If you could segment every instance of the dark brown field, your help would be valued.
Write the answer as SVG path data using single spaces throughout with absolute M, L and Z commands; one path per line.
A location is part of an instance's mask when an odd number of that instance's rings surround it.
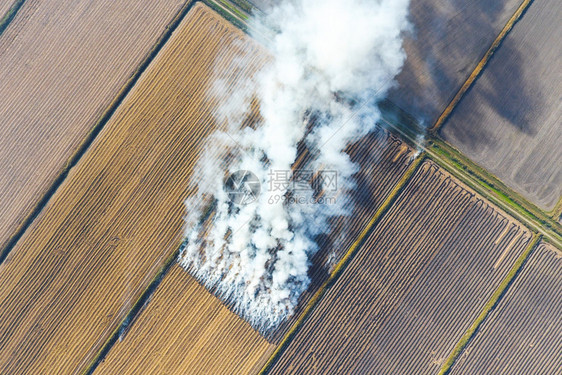
M 411 0 L 410 11 L 410 18 L 414 28 L 412 33 L 406 35 L 404 48 L 407 54 L 407 60 L 402 72 L 398 77 L 399 87 L 390 93 L 390 100 L 427 127 L 431 127 L 470 74 L 505 24 L 520 4 L 521 0 L 500 0 L 496 1 L 482 0 L 471 1 L 467 0 L 448 1 L 444 0 Z
M 369 224 L 374 215 L 405 173 L 413 160 L 414 151 L 402 141 L 383 129 L 378 128 L 374 132 L 349 147 L 348 151 L 353 161 L 360 165 L 360 171 L 355 177 L 357 188 L 350 197 L 353 208 L 351 215 L 347 216 L 337 217 L 331 220 L 331 226 L 327 233 L 317 239 L 320 248 L 312 260 L 312 265 L 309 271 L 311 284 L 307 291 L 303 294 L 296 314 L 267 338 L 271 340 L 277 342 L 294 322 L 310 299 L 331 274 L 335 265 L 342 259 L 356 240 Z
M 493 57 L 482 75 L 460 103 L 442 131 L 444 137 L 467 156 L 493 173 L 509 186 L 543 209 L 551 210 L 562 195 L 562 128 L 561 123 L 562 109 L 560 95 L 562 88 L 560 35 L 562 31 L 562 8 L 557 0 L 540 0 L 532 3 L 528 11 L 516 25 Z
M 431 162 L 425 162 L 346 268 L 329 289 L 282 354 L 270 373 L 275 374 L 357 374 L 362 373 L 385 374 L 436 374 L 455 345 L 478 315 L 485 304 L 529 242 L 530 234 L 525 228 L 475 195 Z
M 533 253 L 494 311 L 490 315 L 476 336 L 466 348 L 453 367 L 451 374 L 481 375 L 500 374 L 559 374 L 562 367 L 562 358 L 559 354 L 562 350 L 562 253 L 548 245 L 542 243 Z
M 135 0 L 78 0 L 69 2 L 57 0 L 30 0 L 25 2 L 0 38 L 0 182 L 0 255 L 57 179 L 111 104 L 166 30 L 166 27 L 189 1 L 185 0 L 154 0 L 149 5 Z M 0 6 L 0 14 L 4 7 L 5 1 Z

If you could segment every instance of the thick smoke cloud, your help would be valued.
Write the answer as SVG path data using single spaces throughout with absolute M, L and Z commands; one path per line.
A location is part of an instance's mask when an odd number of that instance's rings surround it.
M 270 10 L 266 16 L 252 20 L 259 28 L 267 27 L 275 32 L 265 43 L 273 58 L 233 92 L 227 91 L 225 79 L 219 72 L 210 96 L 221 100 L 215 116 L 226 130 L 214 134 L 208 141 L 208 146 L 193 176 L 198 191 L 186 201 L 188 210 L 185 242 L 180 255 L 180 263 L 256 328 L 266 333 L 293 313 L 300 295 L 309 285 L 308 270 L 310 257 L 317 251 L 316 236 L 329 231 L 328 220 L 333 216 L 350 214 L 349 192 L 353 190 L 353 175 L 358 169 L 343 150 L 351 142 L 357 140 L 372 130 L 381 115 L 375 103 L 382 98 L 391 86 L 405 59 L 401 36 L 409 26 L 407 19 L 408 0 L 302 0 L 286 1 Z M 270 171 L 290 171 L 297 159 L 299 144 L 307 146 L 308 154 L 304 168 L 315 171 L 332 170 L 338 172 L 338 190 L 321 192 L 323 200 L 333 204 L 310 204 L 320 196 L 311 184 L 310 189 L 269 191 Z M 225 177 L 238 170 L 252 171 L 261 182 L 262 191 L 255 202 L 247 205 L 233 205 L 223 187 Z M 253 126 L 244 126 L 255 102 L 259 103 L 259 116 Z M 276 199 L 279 195 L 298 196 L 305 204 L 292 204 Z M 241 58 L 240 66 L 248 62 Z

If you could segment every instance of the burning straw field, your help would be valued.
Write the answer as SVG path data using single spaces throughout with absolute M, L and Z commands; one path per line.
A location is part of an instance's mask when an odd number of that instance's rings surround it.
M 308 273 L 311 280 L 310 285 L 299 299 L 299 304 L 293 317 L 267 335 L 269 342 L 256 336 L 256 332 L 234 315 L 209 294 L 205 298 L 202 287 L 194 285 L 194 280 L 176 266 L 166 275 L 146 308 L 142 311 L 125 337 L 110 350 L 106 358 L 99 366 L 95 373 L 136 372 L 140 367 L 147 373 L 184 373 L 188 370 L 204 373 L 255 373 L 264 365 L 279 339 L 295 321 L 312 296 L 326 280 L 336 263 L 344 257 L 351 246 L 372 223 L 372 218 L 411 166 L 416 152 L 383 129 L 377 128 L 373 132 L 350 145 L 347 149 L 352 161 L 360 165 L 356 178 L 359 187 L 351 196 L 354 209 L 352 215 L 331 218 L 329 232 L 318 240 L 320 249 L 312 259 L 312 265 Z M 205 14 L 203 18 L 213 22 L 221 21 L 214 13 L 201 6 L 197 11 Z M 307 150 L 300 153 L 298 164 L 306 164 L 311 157 Z M 223 53 L 234 53 L 237 47 L 225 44 Z M 177 33 L 189 33 L 188 29 L 180 29 Z M 194 290 L 204 295 L 195 298 Z M 214 213 L 208 215 L 211 221 Z M 205 307 L 209 302 L 212 308 Z
M 353 148 L 352 156 L 370 147 L 373 152 L 360 154 L 372 156 L 360 159 L 365 168 L 361 178 L 366 189 L 353 198 L 359 203 L 353 217 L 342 217 L 334 220 L 332 233 L 321 241 L 321 247 L 310 270 L 311 286 L 302 296 L 295 316 L 269 335 L 268 342 L 238 319 L 233 319 L 230 311 L 197 283 L 177 266 L 166 276 L 145 310 L 141 313 L 123 340 L 114 346 L 96 372 L 100 374 L 111 374 L 119 372 L 134 373 L 141 367 L 146 374 L 159 374 L 166 371 L 171 374 L 183 374 L 190 369 L 194 373 L 256 373 L 264 365 L 281 337 L 295 321 L 312 296 L 327 278 L 331 269 L 330 265 L 341 259 L 368 224 L 371 218 L 405 171 L 411 151 L 398 140 L 381 131 L 381 134 L 365 139 Z M 202 296 L 194 296 L 194 289 L 200 292 Z M 248 341 L 243 341 L 240 337 L 248 337 Z M 205 308 L 210 302 L 212 309 Z M 332 249 L 338 250 L 335 254 Z

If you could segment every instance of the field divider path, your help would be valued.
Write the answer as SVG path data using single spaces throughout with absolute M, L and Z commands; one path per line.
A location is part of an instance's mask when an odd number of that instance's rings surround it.
M 437 133 L 450 116 L 454 109 L 481 74 L 494 54 L 494 53 L 500 46 L 514 26 L 521 18 L 534 0 L 524 0 L 522 3 L 506 24 L 494 41 L 465 82 L 439 117 L 430 130 L 432 132 Z
M 533 251 L 538 245 L 540 243 L 541 235 L 535 233 L 524 251 L 515 263 L 505 278 L 488 301 L 479 315 L 457 344 L 441 368 L 439 375 L 448 375 L 455 362 L 462 353 L 465 348 L 476 334 L 481 326 L 489 315 L 495 308 L 498 304 L 500 300 L 506 293 L 509 287 L 513 282 L 515 278 L 522 268 L 525 263 L 529 258 Z
M 390 208 L 403 189 L 425 159 L 425 154 L 421 154 L 410 166 L 389 194 L 379 209 L 374 214 L 368 224 L 335 267 L 329 277 L 310 300 L 296 321 L 283 338 L 263 368 L 258 375 L 265 375 L 273 366 L 289 342 L 299 329 L 302 324 L 307 318 L 330 286 L 342 272 L 353 256 L 371 231 Z
M 214 10 L 227 20 L 237 27 L 246 32 L 249 28 L 248 20 L 250 16 L 243 11 L 239 9 L 233 4 L 227 1 L 215 0 L 200 0 Z
M 4 249 L 0 249 L 0 262 L 1 264 L 39 214 L 44 208 L 68 175 L 71 169 L 76 165 L 92 144 L 98 135 L 117 110 L 128 94 L 136 84 L 143 73 L 169 39 L 172 34 L 177 27 L 196 1 L 191 0 L 186 2 L 174 17 L 162 35 L 155 44 L 129 79 L 125 83 L 121 89 L 97 122 L 86 136 L 74 155 L 69 160 L 51 186 L 9 241 Z M 18 4 L 23 5 L 25 0 L 21 0 Z M 2 31 L 2 25 L 0 25 L 0 35 Z
M 164 278 L 169 272 L 172 266 L 176 261 L 179 255 L 182 241 L 181 236 L 178 236 L 178 239 L 172 244 L 177 248 L 172 254 L 168 256 L 160 269 L 137 300 L 133 305 L 118 327 L 114 331 L 101 348 L 98 353 L 87 367 L 83 373 L 88 375 L 93 374 L 100 362 L 103 361 L 106 356 L 117 341 L 123 339 L 127 332 L 138 316 L 143 310 L 149 302 L 152 295 Z

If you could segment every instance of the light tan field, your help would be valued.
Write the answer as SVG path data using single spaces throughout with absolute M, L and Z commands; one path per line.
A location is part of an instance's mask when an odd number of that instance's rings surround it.
M 441 132 L 445 139 L 474 161 L 487 169 L 509 186 L 543 209 L 551 210 L 562 196 L 562 105 L 560 93 L 562 89 L 561 58 L 562 8 L 557 0 L 533 1 L 526 13 L 513 29 L 496 52 L 485 70 L 472 88 L 460 102 Z
M 189 179 L 204 139 L 214 128 L 212 112 L 214 104 L 204 98 L 212 78 L 216 55 L 221 55 L 219 70 L 231 71 L 232 58 L 241 56 L 240 46 L 236 41 L 245 40 L 245 36 L 203 5 L 196 4 L 88 150 L 0 267 L 0 374 L 51 374 L 80 373 L 86 370 L 166 261 L 178 248 L 181 240 L 184 210 L 183 201 L 188 194 Z M 238 317 L 221 310 L 225 320 L 230 320 L 233 327 L 239 327 L 238 336 L 246 337 L 253 346 L 259 341 L 247 326 L 240 323 Z M 197 292 L 201 299 L 192 298 L 188 304 L 218 305 L 208 294 Z M 207 327 L 209 336 L 214 329 L 222 338 L 227 335 L 221 325 Z M 239 333 L 246 328 L 248 336 Z
M 115 344 L 104 361 L 99 364 L 94 374 L 98 375 L 129 374 L 191 374 L 254 374 L 258 372 L 269 357 L 275 346 L 270 344 L 243 320 L 235 315 L 179 266 L 175 264 L 152 297 L 147 307 L 140 315 L 122 341 Z
M 53 0 L 31 0 L 25 2 L 7 28 L 0 36 L 0 166 L 0 199 L 2 206 L 0 213 L 0 255 L 52 186 L 113 102 L 172 22 L 189 0 L 154 0 L 148 4 L 134 0 L 69 1 Z
M 561 326 L 562 306 L 562 253 L 544 242 L 536 248 L 509 289 L 506 294 L 459 358 L 451 371 L 451 375 L 518 374 L 559 374 L 562 367 L 562 358 L 559 354 L 562 349 L 562 330 Z
M 278 359 L 268 374 L 437 374 L 446 358 L 472 323 L 528 244 L 531 235 L 524 227 L 480 198 L 431 162 L 424 162 L 392 206 L 377 225 L 342 273 L 329 288 Z

